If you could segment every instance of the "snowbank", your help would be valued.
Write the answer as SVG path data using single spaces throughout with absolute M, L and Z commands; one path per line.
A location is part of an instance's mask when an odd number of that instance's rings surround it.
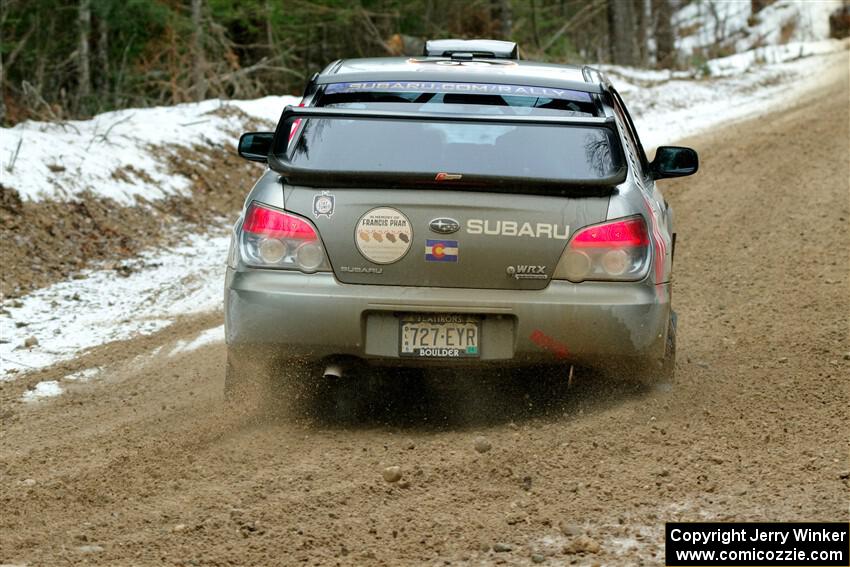
M 151 200 L 189 193 L 189 182 L 186 178 L 169 174 L 168 167 L 151 147 L 167 145 L 190 147 L 196 143 L 222 147 L 230 146 L 251 121 L 259 121 L 273 127 L 285 106 L 297 104 L 301 99 L 290 96 L 271 96 L 251 101 L 231 101 L 213 100 L 167 107 L 123 110 L 101 114 L 90 120 L 57 123 L 28 121 L 11 128 L 0 129 L 0 181 L 5 187 L 16 189 L 24 200 L 37 201 L 44 199 L 66 200 L 87 189 L 123 204 L 133 204 L 136 195 Z
M 678 139 L 700 133 L 717 125 L 756 116 L 768 112 L 780 103 L 794 100 L 824 76 L 824 69 L 834 57 L 847 58 L 848 42 L 827 39 L 823 41 L 762 48 L 707 62 L 709 67 L 716 70 L 707 78 L 697 79 L 691 78 L 692 72 L 655 71 L 611 66 L 603 66 L 632 113 L 642 142 L 647 149 L 673 143 Z
M 679 10 L 673 18 L 677 32 L 676 48 L 683 54 L 692 54 L 709 47 L 723 47 L 731 53 L 741 53 L 765 46 L 774 46 L 791 42 L 807 42 L 823 40 L 829 37 L 829 14 L 842 4 L 842 0 L 779 0 L 753 15 L 750 0 L 697 0 Z
M 225 260 L 230 238 L 226 235 L 208 236 L 197 235 L 191 238 L 187 244 L 165 252 L 149 251 L 136 260 L 125 262 L 128 270 L 89 270 L 82 272 L 86 279 L 74 279 L 58 283 L 25 296 L 19 303 L 10 302 L 6 307 L 12 315 L 0 315 L 1 336 L 6 342 L 0 344 L 0 379 L 12 377 L 15 372 L 48 366 L 60 360 L 66 360 L 91 347 L 141 334 L 150 334 L 168 326 L 177 316 L 221 309 Z M 222 335 L 205 335 L 199 341 L 180 347 L 185 351 L 201 347 L 205 340 L 224 339 Z M 38 345 L 28 348 L 23 346 L 27 337 L 36 337 Z M 73 375 L 68 380 L 82 377 Z

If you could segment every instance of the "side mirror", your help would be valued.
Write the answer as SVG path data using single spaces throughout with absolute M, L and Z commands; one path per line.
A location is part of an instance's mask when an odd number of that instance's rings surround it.
M 267 163 L 269 153 L 271 149 L 274 136 L 274 132 L 250 132 L 241 135 L 238 145 L 238 154 L 243 158 L 252 161 Z
M 699 163 L 698 155 L 696 151 L 690 148 L 673 146 L 662 146 L 657 148 L 654 160 L 650 165 L 652 175 L 656 179 L 680 177 L 692 175 L 698 171 Z

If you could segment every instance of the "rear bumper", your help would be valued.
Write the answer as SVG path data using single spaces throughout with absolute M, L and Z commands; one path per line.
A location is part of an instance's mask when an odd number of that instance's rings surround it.
M 553 280 L 545 290 L 533 291 L 439 288 L 341 284 L 330 274 L 306 274 L 265 270 L 237 271 L 228 268 L 225 288 L 225 315 L 227 344 L 236 347 L 259 345 L 283 358 L 290 357 L 317 359 L 337 355 L 351 355 L 377 364 L 523 364 L 566 362 L 606 367 L 627 363 L 657 361 L 662 357 L 670 310 L 670 284 L 584 282 L 579 285 Z M 433 361 L 398 357 L 398 326 L 396 314 L 406 312 L 469 313 L 483 316 L 479 359 Z

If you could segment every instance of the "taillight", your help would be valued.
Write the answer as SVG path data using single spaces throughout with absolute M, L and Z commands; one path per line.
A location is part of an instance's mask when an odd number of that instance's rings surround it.
M 649 261 L 650 240 L 644 220 L 638 216 L 608 222 L 583 228 L 575 233 L 568 244 L 553 274 L 553 279 L 564 279 L 574 282 L 589 280 L 618 281 L 632 281 L 642 279 L 645 275 Z
M 248 264 L 256 267 L 294 269 L 309 273 L 329 270 L 325 252 L 315 227 L 305 218 L 252 202 L 247 211 L 240 233 L 240 247 L 244 261 Z

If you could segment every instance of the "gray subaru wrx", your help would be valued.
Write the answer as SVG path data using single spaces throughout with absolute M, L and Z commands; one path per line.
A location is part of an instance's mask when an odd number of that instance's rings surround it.
M 671 210 L 656 186 L 657 179 L 690 175 L 699 167 L 694 149 L 661 146 L 649 162 L 623 100 L 605 76 L 595 68 L 520 61 L 514 43 L 486 40 L 428 41 L 423 57 L 336 60 L 309 81 L 300 107 L 285 107 L 275 132 L 251 132 L 240 137 L 239 154 L 269 166 L 250 192 L 234 229 L 226 276 L 225 308 L 228 355 L 226 389 L 230 393 L 259 379 L 286 380 L 344 376 L 353 369 L 374 365 L 407 367 L 573 365 L 613 371 L 640 380 L 673 379 L 676 323 L 671 304 L 671 272 L 675 239 Z

